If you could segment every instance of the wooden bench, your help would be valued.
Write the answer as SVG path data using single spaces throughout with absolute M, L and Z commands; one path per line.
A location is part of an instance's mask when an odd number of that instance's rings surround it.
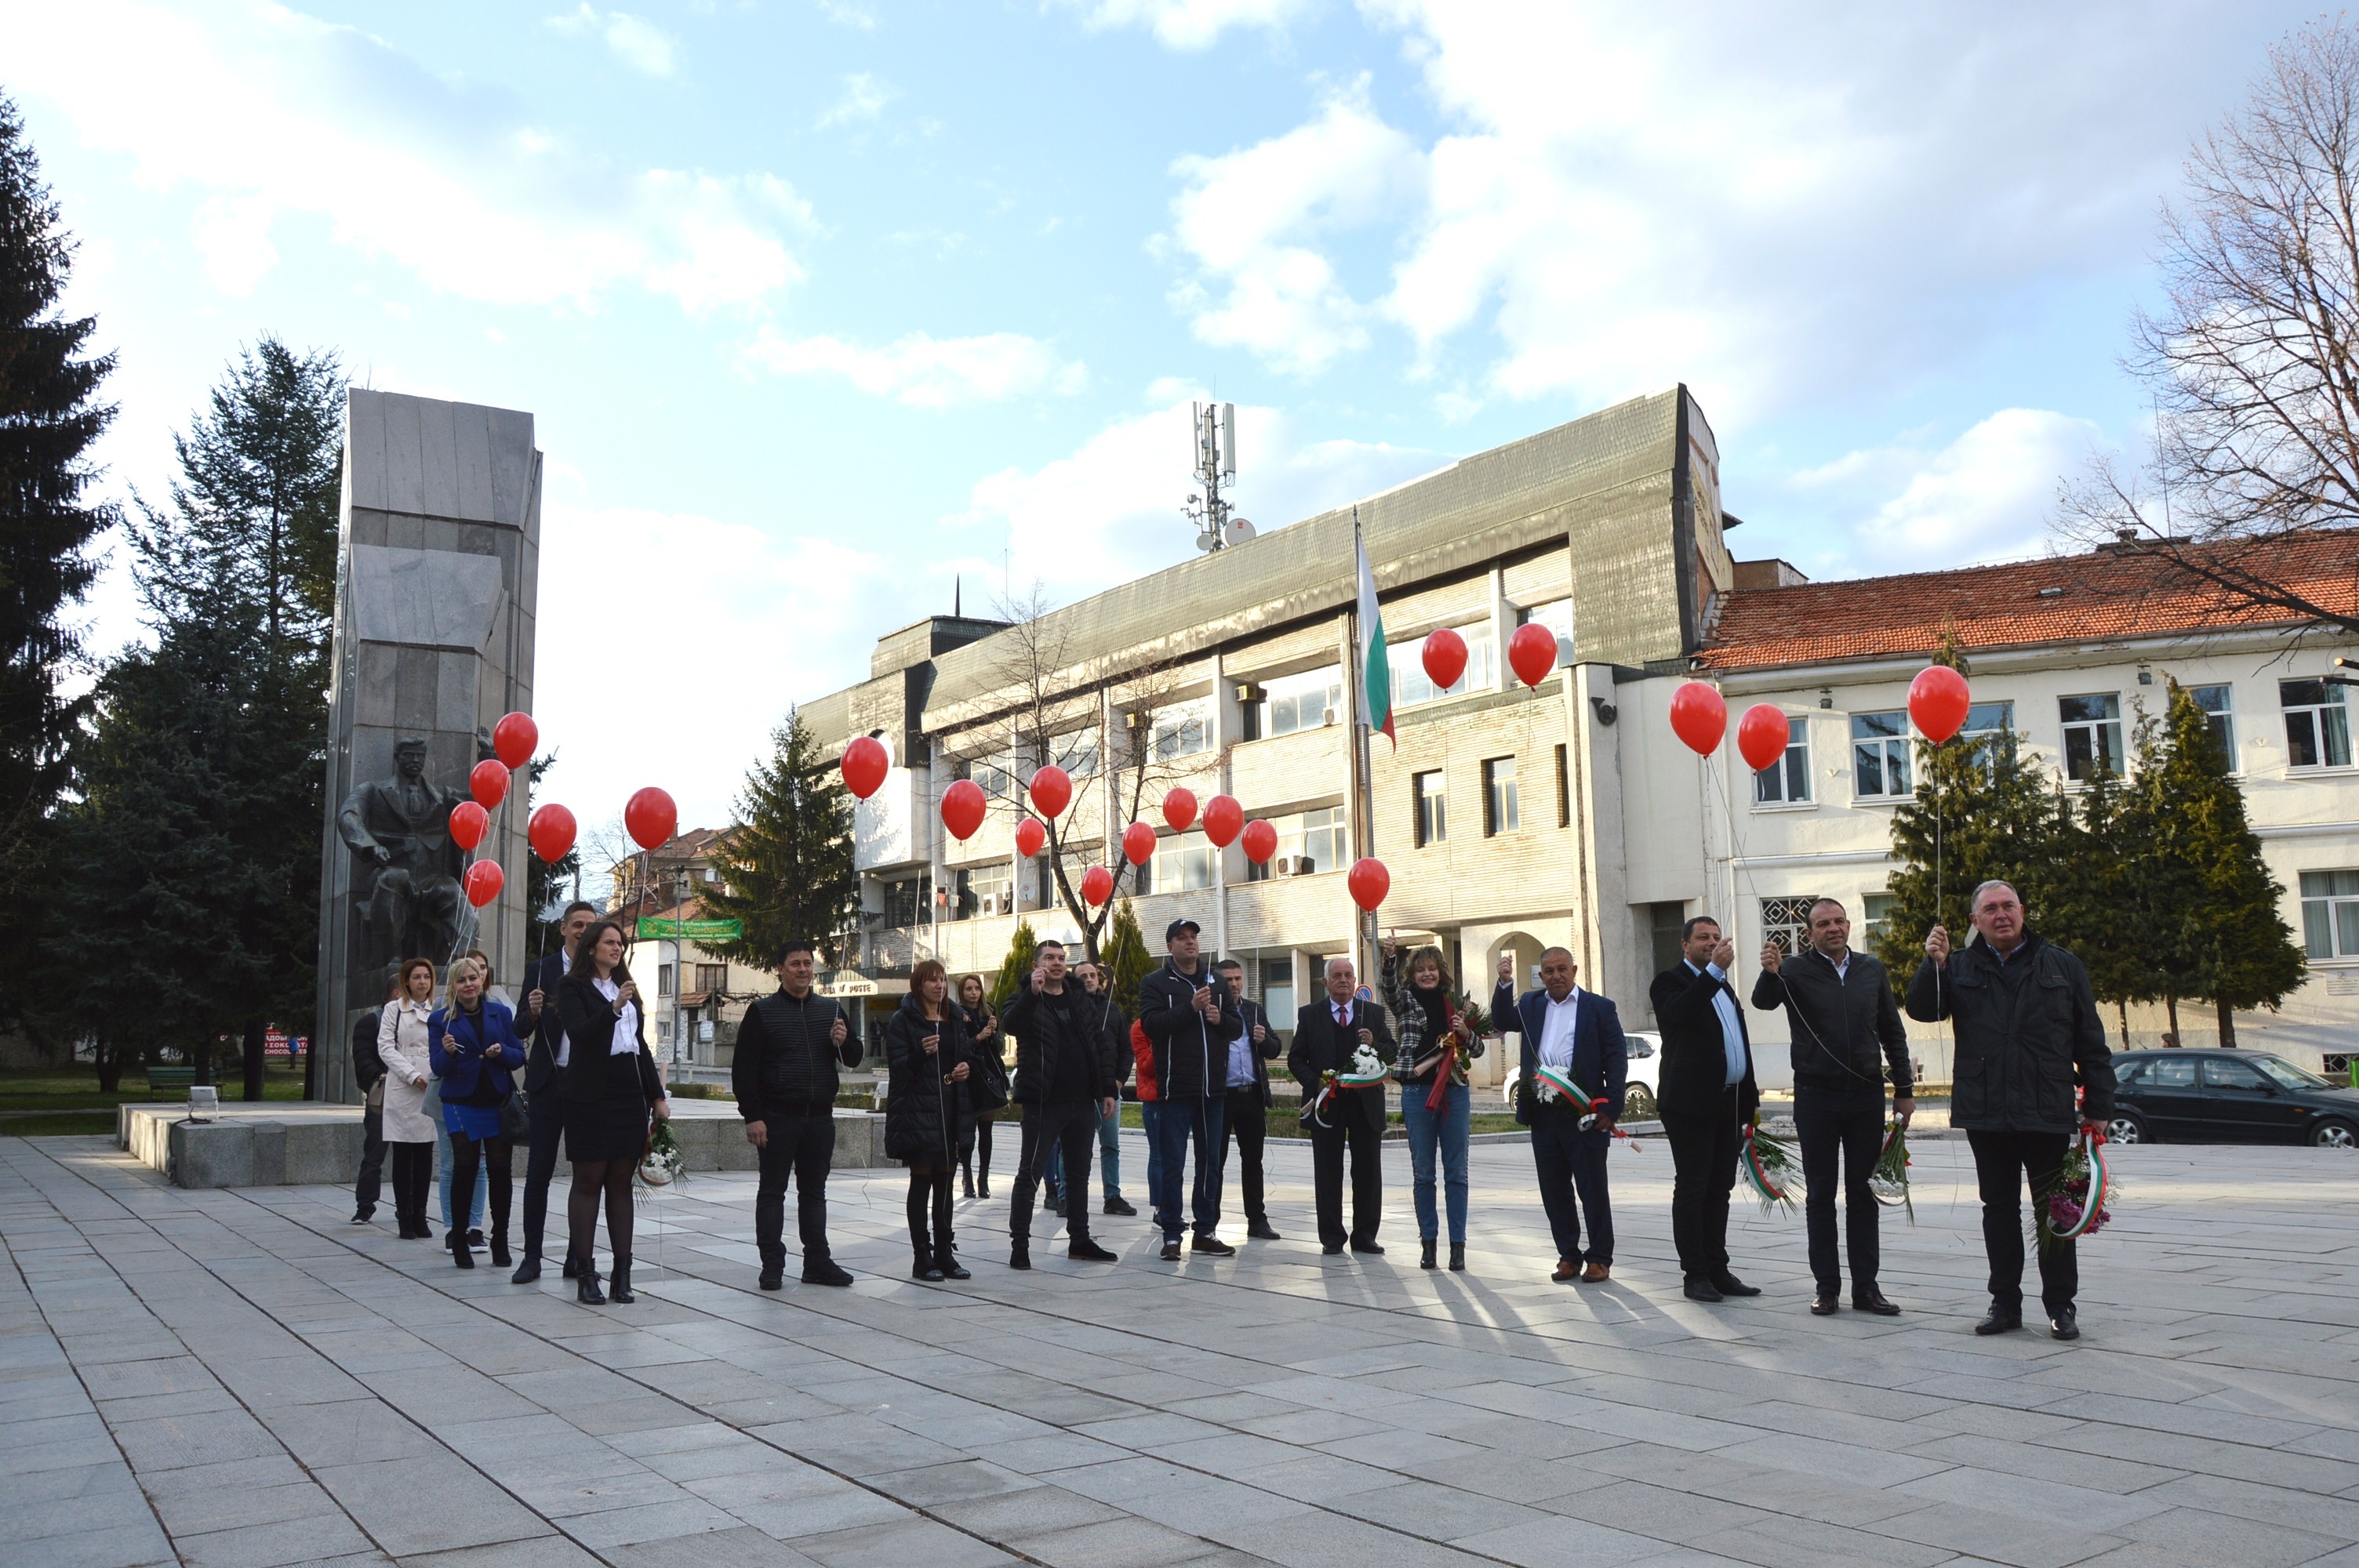
M 183 1098 L 195 1081 L 196 1071 L 193 1066 L 150 1066 L 146 1069 L 146 1077 L 150 1091 Z

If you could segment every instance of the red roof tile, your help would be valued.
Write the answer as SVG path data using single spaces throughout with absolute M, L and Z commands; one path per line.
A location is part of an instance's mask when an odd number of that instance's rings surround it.
M 1696 662 L 1706 670 L 1726 672 L 1930 654 L 1951 629 L 1967 650 L 2114 640 L 2232 628 L 2300 624 L 2302 618 L 2274 607 L 2252 607 L 2148 552 L 2111 547 L 2083 555 L 1977 568 L 1734 591 L 1723 600 L 1711 636 Z M 2359 531 L 2325 531 L 2288 539 L 2211 547 L 2212 557 L 2232 567 L 2245 562 L 2335 615 L 2359 617 Z

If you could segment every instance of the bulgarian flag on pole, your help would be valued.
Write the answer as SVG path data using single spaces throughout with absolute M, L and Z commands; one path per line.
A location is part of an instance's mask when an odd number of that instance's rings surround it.
M 1362 714 L 1373 731 L 1380 730 L 1397 746 L 1393 719 L 1388 652 L 1371 567 L 1359 530 L 1356 508 L 1354 512 L 1354 536 L 1357 579 L 1358 647 L 1362 687 L 1360 695 Z

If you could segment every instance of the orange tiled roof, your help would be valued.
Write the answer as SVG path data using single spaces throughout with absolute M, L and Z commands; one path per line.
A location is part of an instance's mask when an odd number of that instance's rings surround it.
M 2083 555 L 2009 564 L 1732 592 L 1723 600 L 1712 634 L 1697 662 L 1706 671 L 1729 672 L 1930 654 L 1951 629 L 1968 651 L 2131 638 L 2231 628 L 2300 624 L 2302 618 L 2278 608 L 2251 606 L 2145 551 L 2110 547 Z M 2359 617 L 2359 531 L 2325 531 L 2267 543 L 2212 546 L 2210 556 L 2228 567 L 2250 560 L 2255 569 L 2336 615 Z

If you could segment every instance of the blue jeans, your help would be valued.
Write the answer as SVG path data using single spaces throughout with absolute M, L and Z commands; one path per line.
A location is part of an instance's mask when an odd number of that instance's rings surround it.
M 1190 1193 L 1194 1234 L 1211 1237 L 1218 1227 L 1221 1193 L 1221 1157 L 1223 1147 L 1225 1100 L 1221 1098 L 1163 1101 L 1156 1131 L 1152 1196 L 1155 1218 L 1168 1243 L 1177 1243 L 1182 1233 L 1180 1177 L 1187 1165 L 1190 1141 L 1194 1140 L 1196 1172 Z
M 1109 1204 L 1120 1198 L 1119 1175 L 1119 1140 L 1121 1122 L 1119 1104 L 1113 1118 L 1100 1117 L 1098 1124 L 1101 1170 L 1104 1201 Z M 1061 1201 L 1065 1195 L 1064 1168 L 1061 1144 L 1052 1147 L 1046 1175 L 1047 1185 L 1052 1196 Z
M 1142 1127 L 1147 1150 L 1147 1186 L 1150 1206 L 1159 1216 L 1160 1177 L 1161 1160 L 1160 1144 L 1160 1130 L 1162 1106 L 1159 1101 L 1143 1100 L 1139 1102 L 1142 1115 Z
M 1467 1084 L 1452 1084 L 1438 1112 L 1425 1108 L 1430 1086 L 1408 1085 L 1402 1096 L 1402 1106 L 1414 1171 L 1414 1200 L 1421 1240 L 1438 1239 L 1439 1229 L 1435 1193 L 1435 1167 L 1438 1144 L 1446 1192 L 1450 1237 L 1453 1245 L 1464 1244 L 1468 1205 L 1468 1155 L 1471 1129 L 1471 1094 Z

